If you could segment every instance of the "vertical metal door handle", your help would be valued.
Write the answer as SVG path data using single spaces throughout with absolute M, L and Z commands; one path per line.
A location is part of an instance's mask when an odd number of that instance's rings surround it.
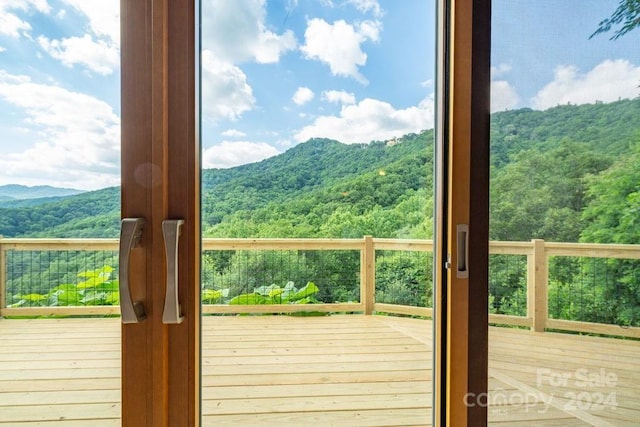
M 129 284 L 129 273 L 130 255 L 131 251 L 139 245 L 140 240 L 144 223 L 144 218 L 124 218 L 121 223 L 121 227 L 119 253 L 119 287 L 121 315 L 122 323 L 128 324 L 133 323 L 138 323 L 144 320 L 146 316 L 142 302 L 134 302 L 132 299 Z
M 469 273 L 468 268 L 468 240 L 469 228 L 467 224 L 457 224 L 457 261 L 456 278 L 468 278 Z
M 178 324 L 182 322 L 183 318 L 179 302 L 178 291 L 178 246 L 181 226 L 184 224 L 184 220 L 165 220 L 162 224 L 165 245 L 167 276 L 166 293 L 163 314 L 163 323 L 168 324 Z

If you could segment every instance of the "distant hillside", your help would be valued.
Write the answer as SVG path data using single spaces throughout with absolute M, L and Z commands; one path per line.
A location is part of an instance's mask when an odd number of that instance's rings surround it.
M 83 193 L 31 207 L 0 208 L 0 235 L 7 237 L 27 236 L 32 237 L 117 237 L 119 233 L 120 203 L 120 191 L 118 187 L 113 187 L 96 191 Z
M 69 196 L 83 193 L 83 191 L 81 190 L 48 186 L 27 186 L 12 184 L 0 186 L 0 201 L 32 199 Z
M 375 142 L 368 144 L 354 144 L 348 145 L 328 139 L 313 139 L 298 145 L 280 155 L 259 162 L 230 169 L 208 170 L 203 171 L 203 220 L 206 225 L 215 225 L 231 214 L 241 211 L 258 209 L 269 205 L 290 204 L 298 197 L 316 190 L 325 189 L 399 161 L 409 161 L 413 158 L 420 157 L 426 166 L 426 158 L 431 157 L 433 140 L 433 131 L 426 131 L 420 134 L 410 134 L 398 139 L 395 143 Z M 430 172 L 425 168 L 422 175 L 426 175 Z
M 29 199 L 16 199 L 8 197 L 4 198 L 0 196 L 0 208 L 10 208 L 31 207 L 38 206 L 43 204 L 52 203 L 63 199 L 69 196 L 61 196 L 57 197 L 48 197 Z
M 234 168 L 205 170 L 202 175 L 203 233 L 208 236 L 241 237 L 356 237 L 369 234 L 379 237 L 430 237 L 433 183 L 433 132 L 428 130 L 391 141 L 349 145 L 326 139 L 312 139 L 272 158 Z M 622 243 L 640 243 L 640 224 L 633 215 L 640 192 L 640 177 L 636 177 L 640 156 L 640 99 L 603 104 L 559 106 L 545 111 L 525 109 L 495 113 L 491 119 L 491 239 L 526 240 L 533 238 L 561 241 L 616 241 Z M 58 199 L 40 199 L 29 202 L 0 202 L 0 236 L 117 237 L 119 228 L 119 188 L 110 188 Z
M 578 141 L 596 152 L 608 155 L 619 155 L 629 151 L 629 141 L 637 141 L 640 137 L 640 97 L 633 100 L 622 100 L 617 102 L 576 105 L 564 105 L 541 111 L 523 109 L 494 113 L 491 119 L 491 155 L 492 163 L 498 166 L 502 166 L 509 161 L 511 156 L 521 151 L 535 148 L 540 151 L 547 151 L 563 139 Z

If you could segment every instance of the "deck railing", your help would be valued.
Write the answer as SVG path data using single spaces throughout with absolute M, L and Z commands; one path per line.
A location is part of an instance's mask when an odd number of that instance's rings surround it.
M 287 313 L 305 311 L 330 312 L 361 312 L 367 314 L 377 312 L 430 317 L 433 310 L 429 307 L 421 307 L 376 301 L 376 264 L 380 254 L 384 252 L 416 252 L 425 254 L 425 263 L 430 261 L 434 243 L 427 240 L 383 239 L 367 236 L 360 239 L 203 239 L 203 251 L 339 251 L 359 251 L 359 285 L 358 300 L 338 303 L 326 303 L 307 305 L 247 305 L 203 304 L 203 314 L 254 313 Z M 489 314 L 489 323 L 527 327 L 539 333 L 549 329 L 623 336 L 640 338 L 640 327 L 568 320 L 549 316 L 549 272 L 551 259 L 560 257 L 607 259 L 640 260 L 640 245 L 585 244 L 548 242 L 536 239 L 529 242 L 489 242 L 489 253 L 495 256 L 513 256 L 523 258 L 524 288 L 520 290 L 526 297 L 526 315 Z M 90 252 L 102 251 L 106 257 L 117 259 L 118 239 L 0 239 L 0 317 L 17 316 L 74 315 L 118 315 L 118 306 L 108 305 L 49 307 L 10 307 L 8 303 L 8 273 L 13 254 L 24 252 L 38 253 L 63 251 Z

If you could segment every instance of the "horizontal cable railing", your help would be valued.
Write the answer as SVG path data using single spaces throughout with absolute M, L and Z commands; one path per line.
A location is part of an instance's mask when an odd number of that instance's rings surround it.
M 260 313 L 359 312 L 370 314 L 375 312 L 428 317 L 432 315 L 433 282 L 432 277 L 433 242 L 426 240 L 380 239 L 367 236 L 361 239 L 203 239 L 202 276 L 203 314 Z M 535 240 L 528 242 L 490 242 L 489 312 L 490 323 L 526 327 L 539 332 L 551 329 L 640 337 L 640 309 L 637 302 L 640 286 L 640 245 L 619 245 L 562 243 Z M 0 316 L 95 315 L 118 315 L 117 239 L 0 239 Z

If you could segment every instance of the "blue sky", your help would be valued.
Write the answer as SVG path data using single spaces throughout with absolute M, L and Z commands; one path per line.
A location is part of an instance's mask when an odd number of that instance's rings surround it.
M 434 35 L 434 1 L 425 0 L 203 0 L 203 84 L 203 163 L 205 167 L 229 167 L 274 156 L 311 137 L 333 138 L 348 143 L 384 140 L 433 127 Z M 1 0 L 0 5 L 0 184 L 50 185 L 90 189 L 119 184 L 120 107 L 119 102 L 119 0 Z M 640 96 L 640 29 L 612 42 L 607 34 L 588 39 L 600 20 L 612 14 L 618 0 L 493 0 L 492 111 L 525 107 L 544 109 L 566 103 L 580 104 Z

